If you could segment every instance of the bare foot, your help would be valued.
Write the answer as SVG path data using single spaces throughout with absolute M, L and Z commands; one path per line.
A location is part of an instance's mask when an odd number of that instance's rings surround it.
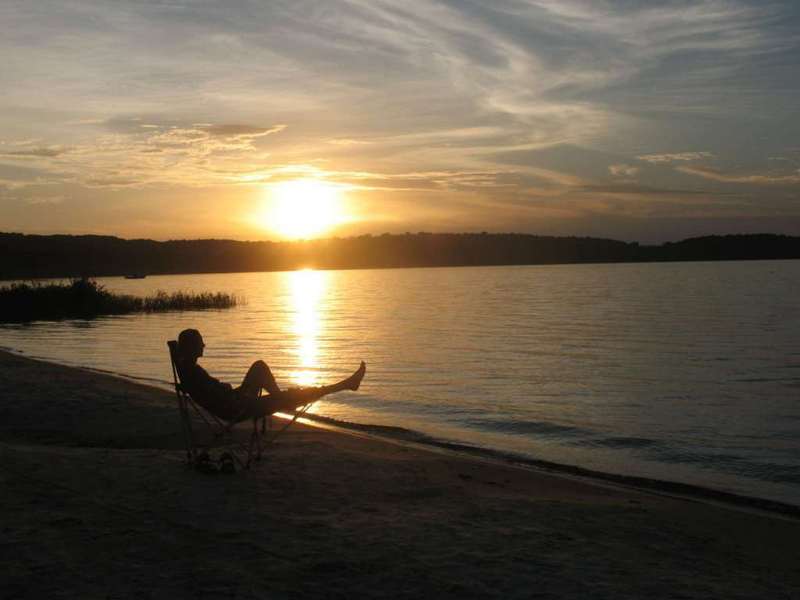
M 360 384 L 365 375 L 366 371 L 366 366 L 363 360 L 358 368 L 347 380 L 347 385 L 348 389 L 355 391 L 359 389 Z

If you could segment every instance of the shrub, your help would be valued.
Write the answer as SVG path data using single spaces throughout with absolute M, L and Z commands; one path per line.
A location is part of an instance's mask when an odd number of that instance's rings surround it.
M 37 320 L 52 320 L 66 318 L 91 318 L 103 315 L 123 314 L 135 312 L 153 312 L 231 308 L 241 301 L 235 295 L 223 293 L 198 293 L 178 292 L 170 294 L 160 291 L 152 296 L 142 298 L 130 295 L 112 293 L 91 279 L 76 279 L 66 283 L 18 283 L 0 288 L 0 322 L 23 322 Z

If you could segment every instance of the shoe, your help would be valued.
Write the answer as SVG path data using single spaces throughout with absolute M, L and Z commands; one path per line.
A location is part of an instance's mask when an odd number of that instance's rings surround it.
M 194 467 L 199 471 L 208 474 L 216 474 L 219 470 L 217 466 L 211 459 L 207 452 L 203 452 L 195 458 Z
M 234 458 L 232 454 L 226 452 L 221 455 L 219 461 L 219 468 L 222 473 L 229 474 L 236 474 L 236 467 Z

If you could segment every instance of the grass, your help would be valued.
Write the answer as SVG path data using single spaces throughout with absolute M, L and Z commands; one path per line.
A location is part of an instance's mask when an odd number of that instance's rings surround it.
M 162 291 L 144 298 L 130 295 L 112 293 L 91 279 L 75 279 L 68 283 L 21 283 L 0 287 L 0 322 L 24 322 L 38 320 L 54 320 L 68 318 L 80 318 L 87 319 L 103 315 L 115 315 L 142 312 L 157 312 L 231 308 L 242 302 L 237 296 L 225 293 L 196 293 L 178 292 L 169 294 Z

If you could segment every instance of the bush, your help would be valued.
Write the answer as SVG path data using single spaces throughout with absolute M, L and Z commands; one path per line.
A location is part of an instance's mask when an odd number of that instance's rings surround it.
M 223 293 L 195 293 L 180 292 L 169 294 L 159 290 L 155 295 L 143 298 L 135 296 L 109 292 L 101 285 L 91 279 L 75 279 L 68 283 L 53 283 L 49 284 L 29 283 L 14 284 L 0 288 L 0 322 L 23 322 L 37 320 L 53 320 L 65 318 L 80 318 L 87 319 L 103 315 L 125 314 L 135 312 L 154 312 L 229 308 L 237 305 L 240 301 L 235 295 Z

